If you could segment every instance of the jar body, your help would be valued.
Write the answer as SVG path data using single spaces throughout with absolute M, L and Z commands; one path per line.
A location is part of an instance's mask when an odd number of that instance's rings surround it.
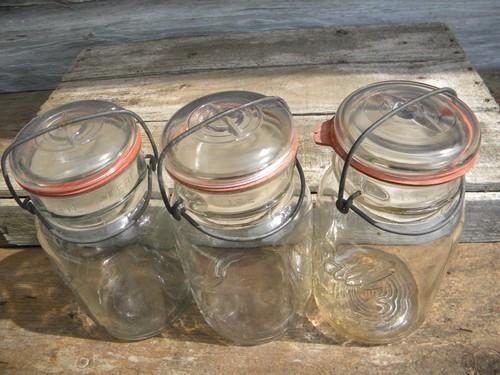
M 346 214 L 340 213 L 335 205 L 340 173 L 343 162 L 338 156 L 334 156 L 333 163 L 322 179 L 319 194 L 314 262 L 314 293 L 320 319 L 330 324 L 338 334 L 355 341 L 370 344 L 382 344 L 399 340 L 411 333 L 421 325 L 430 306 L 451 258 L 463 228 L 463 178 L 447 185 L 426 187 L 412 187 L 381 183 L 351 168 L 346 186 L 346 197 L 355 190 L 361 190 L 363 199 L 356 199 L 354 203 L 368 214 L 390 225 L 400 231 L 407 227 L 409 233 L 417 227 L 436 220 L 443 222 L 431 233 L 406 235 L 389 233 L 376 228 L 351 210 Z
M 281 230 L 267 238 L 253 241 L 227 241 L 215 239 L 198 231 L 185 220 L 181 220 L 176 228 L 177 245 L 185 272 L 189 278 L 194 299 L 208 324 L 222 336 L 240 345 L 254 345 L 270 341 L 285 334 L 294 323 L 296 317 L 303 312 L 311 293 L 312 207 L 309 191 L 307 192 L 295 218 Z M 267 209 L 267 219 L 287 216 L 297 203 L 300 185 L 295 177 L 290 194 L 283 205 Z M 259 225 L 250 226 L 243 224 L 244 220 L 241 214 L 233 221 L 239 229 L 218 230 L 216 233 L 225 235 L 238 233 L 242 237 L 258 230 Z M 220 206 L 222 200 L 229 202 L 236 197 L 229 194 L 225 198 L 218 193 L 216 201 L 208 199 L 212 206 Z M 247 213 L 244 217 L 261 223 L 267 221 L 261 215 Z M 217 217 L 226 228 L 230 227 L 228 218 Z M 247 197 L 246 204 L 253 200 Z
M 146 210 L 131 226 L 108 239 L 85 244 L 64 240 L 45 226 L 40 220 L 36 219 L 38 239 L 57 271 L 87 314 L 111 335 L 122 340 L 140 340 L 157 334 L 179 316 L 189 299 L 189 287 L 176 253 L 171 218 L 162 205 L 150 204 Z M 78 238 L 85 238 L 85 232 L 78 233 Z

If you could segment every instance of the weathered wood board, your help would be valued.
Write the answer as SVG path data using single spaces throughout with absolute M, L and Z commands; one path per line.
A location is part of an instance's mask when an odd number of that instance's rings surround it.
M 426 322 L 418 331 L 401 343 L 375 347 L 362 347 L 347 343 L 342 345 L 326 338 L 307 320 L 303 319 L 295 330 L 279 341 L 255 347 L 239 347 L 225 343 L 208 327 L 195 307 L 191 306 L 177 322 L 160 336 L 136 343 L 118 342 L 109 337 L 80 312 L 70 293 L 52 269 L 43 251 L 31 249 L 0 249 L 0 374 L 28 373 L 137 374 L 340 374 L 470 374 L 492 375 L 500 373 L 500 295 L 498 287 L 500 280 L 500 244 L 462 244 L 442 284 Z
M 500 241 L 500 228 L 497 224 L 500 214 L 500 117 L 497 104 L 479 76 L 467 60 L 453 35 L 443 24 L 420 24 L 416 25 L 350 27 L 338 29 L 327 28 L 180 38 L 84 49 L 58 87 L 41 107 L 41 112 L 73 100 L 96 99 L 110 100 L 141 115 L 148 123 L 158 141 L 165 122 L 181 106 L 198 97 L 212 92 L 237 89 L 254 91 L 281 96 L 288 102 L 294 114 L 294 122 L 300 134 L 300 158 L 306 174 L 308 184 L 313 192 L 317 190 L 320 177 L 330 162 L 331 152 L 328 148 L 315 146 L 311 136 L 315 124 L 330 118 L 344 97 L 359 87 L 377 81 L 392 79 L 406 79 L 424 82 L 438 86 L 450 86 L 457 90 L 459 96 L 473 109 L 481 123 L 483 139 L 479 162 L 467 177 L 466 209 L 468 213 L 463 241 Z M 16 207 L 2 180 L 0 187 L 0 230 L 0 245 L 36 245 L 31 217 Z M 3 151 L 22 122 L 27 120 L 15 108 L 17 93 L 0 97 L 10 109 L 12 122 L 0 135 L 0 152 Z M 48 94 L 34 95 L 35 101 Z
M 354 27 L 339 28 L 334 30 L 321 28 L 290 30 L 259 33 L 259 32 L 171 39 L 167 43 L 160 41 L 121 44 L 98 48 L 87 48 L 81 52 L 67 73 L 63 76 L 62 81 L 77 81 L 95 78 L 109 78 L 170 73 L 182 73 L 209 70 L 276 67 L 307 66 L 339 64 L 372 64 L 378 61 L 385 63 L 424 63 L 439 62 L 450 63 L 464 60 L 464 53 L 457 41 L 447 32 L 447 28 L 439 24 L 421 24 L 409 26 L 398 25 Z M 430 41 L 434 48 L 430 49 L 421 41 Z M 391 56 L 385 56 L 381 54 L 382 49 Z

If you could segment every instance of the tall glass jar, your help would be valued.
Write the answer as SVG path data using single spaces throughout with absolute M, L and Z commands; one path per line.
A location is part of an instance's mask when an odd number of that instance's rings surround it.
M 218 93 L 200 98 L 179 110 L 168 123 L 163 134 L 164 151 L 160 157 L 159 175 L 161 180 L 161 161 L 166 156 L 165 169 L 174 180 L 173 206 L 165 195 L 167 206 L 180 221 L 176 227 L 177 243 L 184 269 L 189 278 L 194 298 L 205 319 L 221 336 L 243 345 L 264 343 L 283 335 L 292 327 L 297 316 L 302 313 L 311 292 L 311 262 L 312 234 L 311 201 L 302 170 L 296 158 L 298 139 L 293 127 L 290 111 L 282 99 L 249 92 L 234 91 Z
M 439 89 L 425 84 L 403 81 L 389 81 L 369 85 L 354 92 L 342 102 L 334 118 L 322 124 L 315 134 L 316 143 L 333 147 L 334 151 L 332 163 L 324 175 L 320 184 L 314 262 L 314 293 L 320 321 L 330 324 L 338 334 L 354 341 L 371 344 L 387 343 L 402 339 L 421 325 L 445 273 L 462 230 L 464 217 L 465 174 L 472 166 L 477 158 L 480 141 L 480 132 L 477 120 L 469 108 L 449 89 Z
M 38 240 L 66 284 L 70 287 L 81 306 L 96 323 L 103 327 L 114 337 L 126 340 L 139 340 L 157 334 L 179 315 L 189 296 L 189 287 L 176 254 L 170 216 L 163 206 L 151 204 L 150 200 L 154 165 L 148 163 L 141 151 L 141 132 L 135 121 L 145 125 L 138 116 L 111 103 L 102 101 L 81 101 L 60 106 L 34 119 L 20 131 L 15 140 L 2 157 L 2 169 L 9 186 L 10 181 L 5 169 L 9 155 L 10 167 L 17 181 L 29 194 L 29 200 L 22 202 L 10 188 L 20 205 L 35 214 Z

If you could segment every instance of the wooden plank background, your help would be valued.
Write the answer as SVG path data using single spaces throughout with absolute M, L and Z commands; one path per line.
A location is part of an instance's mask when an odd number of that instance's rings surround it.
M 500 345 L 498 339 L 500 332 L 500 296 L 498 287 L 500 254 L 500 244 L 462 244 L 444 280 L 425 324 L 415 333 L 401 343 L 375 347 L 363 347 L 327 339 L 305 319 L 288 336 L 269 344 L 252 347 L 228 346 L 210 329 L 193 305 L 173 326 L 165 330 L 160 336 L 136 343 L 117 342 L 98 329 L 78 308 L 71 294 L 53 270 L 43 252 L 23 249 L 0 250 L 0 373 L 51 373 L 66 374 L 76 372 L 84 374 L 104 373 L 109 374 L 278 374 L 379 374 L 402 375 L 433 374 L 494 375 L 500 372 Z
M 41 112 L 68 101 L 88 99 L 101 99 L 110 100 L 138 113 L 147 121 L 157 140 L 166 121 L 178 108 L 196 98 L 211 92 L 235 89 L 247 90 L 282 96 L 290 105 L 300 137 L 300 156 L 311 191 L 316 192 L 321 174 L 330 163 L 331 149 L 314 145 L 311 136 L 315 125 L 331 116 L 343 98 L 359 87 L 373 82 L 390 79 L 407 79 L 456 88 L 459 96 L 473 109 L 482 125 L 483 140 L 479 162 L 467 178 L 467 218 L 463 241 L 500 241 L 500 228 L 497 224 L 500 210 L 500 117 L 497 104 L 477 73 L 468 61 L 452 33 L 443 24 L 421 24 L 407 26 L 376 26 L 298 30 L 196 37 L 88 48 L 82 51 L 58 87 L 41 106 Z M 0 245 L 36 245 L 31 217 L 16 207 L 2 180 L 0 187 L 0 224 Z M 9 135 L 0 139 L 0 153 L 11 140 Z M 13 120 L 20 120 L 17 125 L 11 123 L 10 128 L 13 133 L 22 123 L 22 116 L 14 116 Z

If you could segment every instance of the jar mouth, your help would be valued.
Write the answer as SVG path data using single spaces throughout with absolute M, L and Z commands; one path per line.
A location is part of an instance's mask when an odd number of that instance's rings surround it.
M 117 158 L 111 165 L 95 174 L 79 180 L 49 185 L 38 188 L 27 186 L 21 182 L 16 177 L 16 182 L 25 190 L 35 195 L 41 196 L 60 197 L 76 195 L 94 190 L 104 185 L 109 182 L 129 167 L 131 163 L 135 160 L 141 148 L 142 140 L 142 135 L 140 131 L 136 131 L 135 139 L 131 147 L 127 149 L 126 153 Z
M 289 148 L 284 157 L 267 167 L 258 172 L 238 179 L 228 180 L 213 180 L 209 181 L 191 177 L 176 172 L 175 169 L 168 166 L 168 161 L 165 165 L 165 169 L 172 178 L 179 183 L 193 189 L 201 191 L 217 193 L 234 192 L 253 188 L 267 182 L 282 173 L 294 162 L 299 147 L 298 137 L 295 129 L 293 129 Z

